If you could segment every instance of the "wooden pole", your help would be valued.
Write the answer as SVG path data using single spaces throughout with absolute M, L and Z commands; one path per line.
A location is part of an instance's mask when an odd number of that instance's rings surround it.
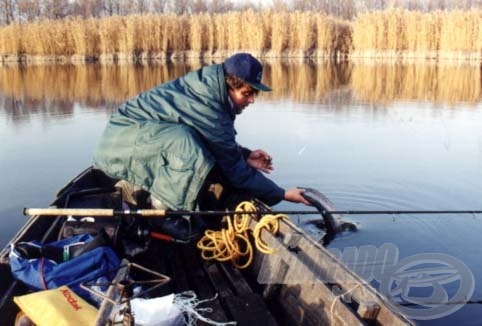
M 70 208 L 69 208 L 24 208 L 24 215 L 35 216 L 49 216 L 53 217 L 58 216 L 79 216 L 112 217 L 120 215 L 132 215 L 146 217 L 164 217 L 166 214 L 166 210 L 160 209 L 132 210 L 122 210 L 118 211 L 113 209 Z

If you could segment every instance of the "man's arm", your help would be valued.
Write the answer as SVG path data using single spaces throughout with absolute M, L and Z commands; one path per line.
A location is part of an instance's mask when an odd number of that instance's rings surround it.
M 252 151 L 247 158 L 245 158 L 248 165 L 252 167 L 262 171 L 269 174 L 273 169 L 272 158 L 268 153 L 262 150 L 258 149 L 253 151 Z
M 238 145 L 245 160 L 248 158 L 252 151 L 249 149 L 240 145 Z
M 217 163 L 232 186 L 235 188 L 246 190 L 250 193 L 271 205 L 275 204 L 284 199 L 285 191 L 255 168 L 251 167 L 244 158 L 242 151 L 234 140 L 228 141 L 209 142 L 208 146 L 214 156 Z

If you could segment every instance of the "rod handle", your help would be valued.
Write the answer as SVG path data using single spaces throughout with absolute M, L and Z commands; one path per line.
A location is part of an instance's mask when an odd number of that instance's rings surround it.
M 114 216 L 114 209 L 95 209 L 87 208 L 89 209 L 69 208 L 24 208 L 23 215 L 36 216 L 60 216 L 58 215 L 66 216 L 70 215 L 77 216 L 110 216 L 110 217 Z
M 82 208 L 24 208 L 23 213 L 30 216 L 86 216 L 99 217 L 103 217 L 126 216 L 131 215 L 145 217 L 162 217 L 166 216 L 166 210 L 160 209 L 125 210 L 104 209 Z

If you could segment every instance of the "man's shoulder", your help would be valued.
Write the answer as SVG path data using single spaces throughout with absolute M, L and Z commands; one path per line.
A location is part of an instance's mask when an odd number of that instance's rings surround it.
M 222 65 L 223 64 L 210 64 L 212 65 L 207 65 L 203 66 L 198 69 L 191 72 L 193 74 L 203 77 L 207 76 L 220 77 L 222 72 L 223 72 Z
M 211 65 L 205 66 L 197 70 L 191 72 L 180 78 L 173 86 L 179 89 L 183 89 L 194 93 L 198 96 L 213 100 L 213 102 L 224 103 L 227 96 L 222 65 L 220 64 L 215 64 Z

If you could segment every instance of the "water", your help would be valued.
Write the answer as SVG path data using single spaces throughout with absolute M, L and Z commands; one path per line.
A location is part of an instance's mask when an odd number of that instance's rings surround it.
M 263 148 L 274 157 L 275 170 L 271 177 L 283 187 L 305 186 L 317 189 L 326 194 L 339 209 L 482 209 L 482 113 L 480 68 L 468 66 L 390 65 L 351 65 L 332 66 L 328 64 L 274 62 L 267 65 L 265 80 L 275 91 L 263 95 L 236 120 L 239 143 L 252 149 Z M 53 199 L 57 190 L 92 162 L 93 151 L 109 116 L 117 104 L 143 90 L 197 67 L 202 63 L 189 64 L 132 66 L 72 66 L 9 68 L 0 69 L 0 207 L 0 246 L 4 246 L 27 219 L 21 213 L 23 207 L 46 207 Z M 429 215 L 359 216 L 354 215 L 344 217 L 358 225 L 359 232 L 344 234 L 330 243 L 329 248 L 347 249 L 370 245 L 378 247 L 392 242 L 399 250 L 399 260 L 423 253 L 439 253 L 452 256 L 464 263 L 475 277 L 475 289 L 471 301 L 482 300 L 482 267 L 480 256 L 481 215 Z M 474 303 L 465 305 L 462 309 L 443 318 L 428 320 L 425 324 L 449 324 L 462 321 L 466 324 L 476 324 L 482 316 L 482 306 Z M 311 218 L 300 215 L 291 217 L 311 233 L 317 230 L 304 222 Z M 301 209 L 299 205 L 283 203 L 276 208 Z

